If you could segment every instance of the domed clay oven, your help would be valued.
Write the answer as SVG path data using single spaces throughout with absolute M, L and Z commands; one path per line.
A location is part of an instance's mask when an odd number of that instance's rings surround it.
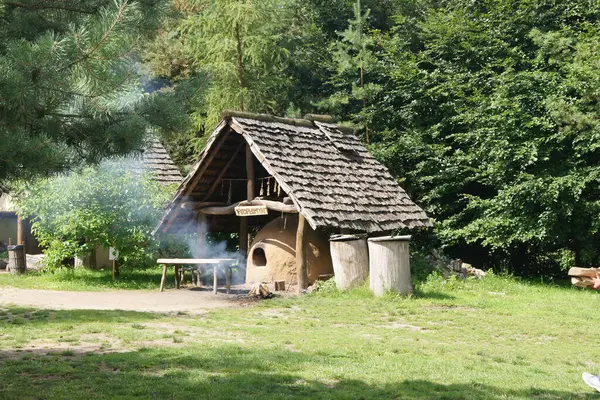
M 298 215 L 289 214 L 283 217 L 279 217 L 267 224 L 259 231 L 251 245 L 247 262 L 246 283 L 271 282 L 278 280 L 284 280 L 288 284 L 297 282 L 296 267 L 296 235 L 298 224 Z M 307 236 L 306 261 L 309 283 L 316 281 L 319 275 L 328 274 L 333 274 L 332 262 L 327 238 L 321 233 L 312 229 L 307 224 L 306 231 Z

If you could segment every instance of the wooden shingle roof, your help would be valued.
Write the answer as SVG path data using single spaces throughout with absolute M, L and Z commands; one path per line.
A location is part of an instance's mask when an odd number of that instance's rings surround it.
M 241 135 L 262 167 L 275 179 L 313 228 L 342 229 L 366 232 L 387 232 L 404 228 L 430 227 L 431 223 L 422 209 L 414 203 L 391 175 L 388 170 L 373 157 L 352 132 L 331 123 L 314 120 L 285 119 L 262 115 L 250 115 L 242 113 L 229 113 L 213 133 L 199 161 L 183 182 L 159 226 L 164 230 L 169 226 L 168 219 L 175 217 L 173 211 L 195 191 L 193 186 L 203 182 L 207 169 L 206 163 L 212 151 L 219 151 L 219 144 L 223 136 L 231 132 Z
M 164 184 L 180 183 L 183 178 L 179 170 L 174 163 L 166 150 L 159 140 L 153 136 L 150 136 L 147 140 L 143 153 L 135 158 L 139 160 L 139 172 L 151 173 L 157 182 Z

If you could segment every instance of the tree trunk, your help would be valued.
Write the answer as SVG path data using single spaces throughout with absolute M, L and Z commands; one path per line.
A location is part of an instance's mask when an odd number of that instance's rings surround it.
M 238 82 L 240 89 L 240 110 L 244 112 L 244 95 L 243 90 L 245 87 L 244 75 L 245 71 L 244 69 L 243 54 L 243 49 L 239 23 L 236 23 L 235 30 L 235 34 L 237 45 L 237 60 L 238 78 Z

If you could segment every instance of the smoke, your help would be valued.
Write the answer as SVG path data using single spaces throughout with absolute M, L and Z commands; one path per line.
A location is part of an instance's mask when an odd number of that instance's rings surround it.
M 184 219 L 174 221 L 169 230 L 179 240 L 185 243 L 191 257 L 201 259 L 222 259 L 235 260 L 223 263 L 235 266 L 232 279 L 237 276 L 237 281 L 245 281 L 246 256 L 240 253 L 237 244 L 239 241 L 238 237 L 230 234 L 223 234 L 211 232 L 209 224 L 198 220 L 196 214 L 188 211 L 189 217 L 186 222 Z M 224 279 L 225 275 L 225 268 L 218 268 L 218 279 Z M 208 271 L 212 277 L 213 265 L 203 265 L 205 273 Z

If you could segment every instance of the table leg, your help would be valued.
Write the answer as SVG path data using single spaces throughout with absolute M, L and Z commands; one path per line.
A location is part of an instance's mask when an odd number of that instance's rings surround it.
M 162 292 L 164 291 L 164 287 L 166 279 L 167 271 L 167 266 L 165 263 L 163 266 L 163 270 L 161 279 L 160 288 L 160 292 Z
M 226 293 L 228 294 L 230 293 L 231 279 L 231 267 L 226 267 Z
M 197 287 L 201 287 L 201 278 L 202 270 L 200 266 L 198 266 L 196 272 L 197 278 L 196 285 Z
M 214 277 L 213 282 L 213 294 L 217 294 L 218 278 L 218 265 L 214 265 L 213 272 Z
M 176 289 L 179 289 L 180 287 L 180 279 L 179 270 L 179 266 L 175 266 L 175 281 Z

